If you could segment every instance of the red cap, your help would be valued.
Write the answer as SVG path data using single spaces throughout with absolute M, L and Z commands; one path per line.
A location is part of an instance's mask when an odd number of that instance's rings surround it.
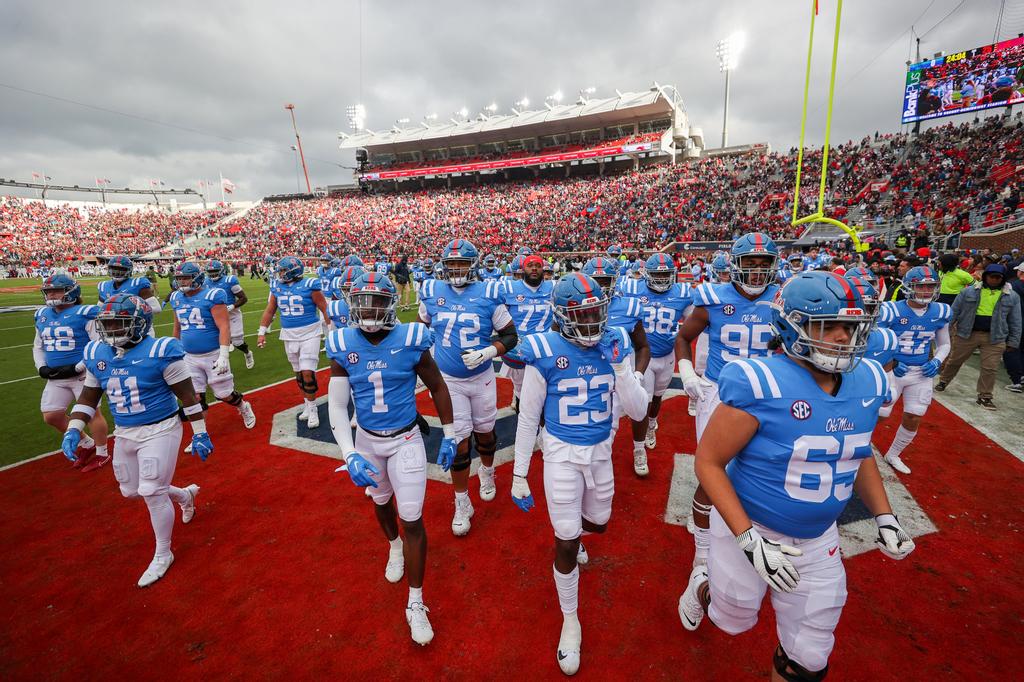
M 523 264 L 524 267 L 535 263 L 543 266 L 544 262 L 540 256 L 535 254 L 531 254 L 524 259 Z

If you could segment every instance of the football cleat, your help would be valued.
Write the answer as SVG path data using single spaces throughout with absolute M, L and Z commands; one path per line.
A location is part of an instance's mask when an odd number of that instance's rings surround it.
M 310 410 L 308 406 L 304 406 L 303 410 L 298 416 L 299 421 L 306 421 L 309 417 Z
M 319 427 L 320 422 L 318 409 L 315 406 L 310 409 L 307 420 L 307 427 L 310 429 L 314 429 Z
M 192 450 L 192 445 L 190 441 L 186 446 L 183 451 L 186 454 L 191 454 Z
M 170 567 L 174 560 L 173 554 L 169 552 L 166 556 L 154 558 L 137 583 L 140 588 L 148 587 L 162 578 Z
M 889 465 L 898 472 L 904 474 L 911 474 L 911 469 L 904 463 L 899 455 L 886 455 L 884 458 Z
M 495 497 L 496 493 L 495 474 L 494 466 L 489 468 L 480 466 L 478 470 L 478 476 L 480 483 L 480 498 L 484 501 L 492 501 Z
M 456 496 L 455 510 L 452 523 L 452 531 L 455 536 L 465 536 L 469 531 L 471 527 L 471 519 L 475 511 L 468 496 L 463 496 L 464 502 L 460 502 L 460 496 Z
M 250 403 L 243 401 L 240 406 L 239 412 L 242 417 L 244 425 L 246 429 L 252 429 L 256 424 L 256 417 Z
M 639 450 L 634 450 L 633 457 L 633 466 L 635 474 L 641 477 L 645 477 L 649 474 L 649 470 L 646 451 L 645 453 L 642 449 Z
M 385 570 L 385 577 L 388 582 L 393 583 L 399 582 L 403 578 L 405 565 L 403 548 L 400 544 L 397 548 L 393 547 L 389 549 L 389 555 Z
M 406 612 L 407 621 L 413 641 L 422 646 L 424 646 L 432 641 L 434 634 L 431 625 L 427 616 L 428 609 L 422 602 L 415 602 L 407 607 Z
M 253 369 L 255 364 L 253 352 L 250 350 L 243 354 L 246 369 Z
M 72 464 L 73 468 L 80 469 L 92 460 L 96 455 L 96 451 L 95 447 L 89 448 L 85 448 L 80 445 L 76 452 L 76 459 Z
M 574 675 L 579 670 L 582 635 L 580 623 L 575 616 L 564 617 L 557 652 L 558 665 L 565 675 Z
M 585 565 L 589 563 L 589 555 L 587 551 L 582 542 L 581 541 L 578 548 L 576 560 L 578 565 Z
M 657 441 L 656 432 L 658 427 L 656 422 L 649 424 L 645 441 L 645 447 L 651 450 L 655 449 Z
M 685 629 L 693 632 L 697 629 L 705 614 L 704 609 L 699 597 L 699 590 L 708 580 L 707 569 L 705 565 L 698 565 L 692 569 L 687 588 L 679 598 L 678 609 L 680 620 Z
M 110 454 L 105 456 L 94 456 L 85 464 L 81 467 L 80 471 L 83 473 L 91 472 L 104 466 L 109 463 L 111 459 Z
M 184 489 L 186 496 L 186 501 L 180 504 L 182 511 L 182 524 L 188 524 L 193 518 L 196 510 L 195 499 L 201 488 L 195 484 L 191 484 Z

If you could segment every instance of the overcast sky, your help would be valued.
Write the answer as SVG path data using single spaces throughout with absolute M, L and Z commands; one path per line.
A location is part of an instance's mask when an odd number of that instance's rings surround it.
M 264 2 L 146 2 L 5 0 L 0 41 L 0 133 L 0 177 L 28 179 L 32 171 L 44 171 L 56 183 L 93 185 L 96 177 L 112 179 L 113 186 L 147 186 L 152 177 L 179 189 L 222 174 L 236 184 L 239 199 L 296 190 L 292 127 L 284 103 L 294 103 L 313 185 L 349 182 L 352 157 L 338 149 L 337 131 L 346 129 L 345 106 L 363 101 L 369 129 L 386 129 L 405 116 L 416 122 L 431 111 L 446 117 L 464 105 L 475 113 L 494 100 L 505 112 L 524 95 L 536 104 L 559 88 L 570 97 L 587 86 L 597 86 L 598 95 L 648 88 L 653 80 L 680 88 L 693 125 L 702 127 L 709 147 L 720 143 L 723 84 L 715 56 L 715 41 L 738 29 L 747 32 L 747 46 L 732 80 L 730 143 L 765 142 L 785 150 L 798 141 L 809 0 L 596 2 L 579 0 L 362 2 L 362 57 L 360 61 L 360 0 Z M 922 35 L 958 5 L 961 0 L 849 0 L 844 9 L 833 133 L 833 142 L 898 129 L 906 60 L 911 54 L 911 23 Z M 922 56 L 991 43 L 1000 0 L 969 0 L 922 40 Z M 817 28 L 816 104 L 825 101 L 835 0 L 822 0 Z M 821 144 L 825 109 L 813 104 L 808 139 Z M 1021 1 L 1008 0 L 1006 15 L 1016 21 L 1024 12 L 1010 13 Z M 1024 29 L 1003 24 L 1004 36 Z

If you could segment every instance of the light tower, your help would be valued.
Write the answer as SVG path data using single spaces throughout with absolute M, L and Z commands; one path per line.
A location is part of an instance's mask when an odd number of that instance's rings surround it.
M 299 134 L 297 130 L 297 126 L 294 111 L 295 108 L 293 104 L 289 103 L 284 106 L 290 112 L 300 158 L 305 179 L 307 186 L 307 193 L 312 194 L 311 186 L 309 180 L 307 167 L 305 162 Z
M 745 45 L 745 34 L 741 32 L 736 32 L 717 43 L 716 54 L 719 60 L 720 72 L 725 73 L 725 90 L 722 135 L 722 148 L 726 147 L 728 140 L 728 121 L 730 90 L 730 73 L 737 68 L 739 57 Z

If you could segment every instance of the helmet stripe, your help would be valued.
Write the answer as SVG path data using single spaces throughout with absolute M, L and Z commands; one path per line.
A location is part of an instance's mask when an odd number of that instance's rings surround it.
M 577 278 L 583 287 L 585 291 L 584 293 L 588 295 L 588 296 L 592 294 L 592 289 L 589 285 L 585 277 L 581 273 L 576 273 Z
M 754 233 L 753 235 L 755 243 L 755 249 L 762 252 L 763 248 L 762 237 L 760 233 Z
M 857 307 L 855 300 L 854 292 L 850 285 L 850 283 L 843 277 L 834 272 L 827 273 L 831 275 L 840 282 L 846 294 L 848 303 L 847 307 L 852 308 Z

